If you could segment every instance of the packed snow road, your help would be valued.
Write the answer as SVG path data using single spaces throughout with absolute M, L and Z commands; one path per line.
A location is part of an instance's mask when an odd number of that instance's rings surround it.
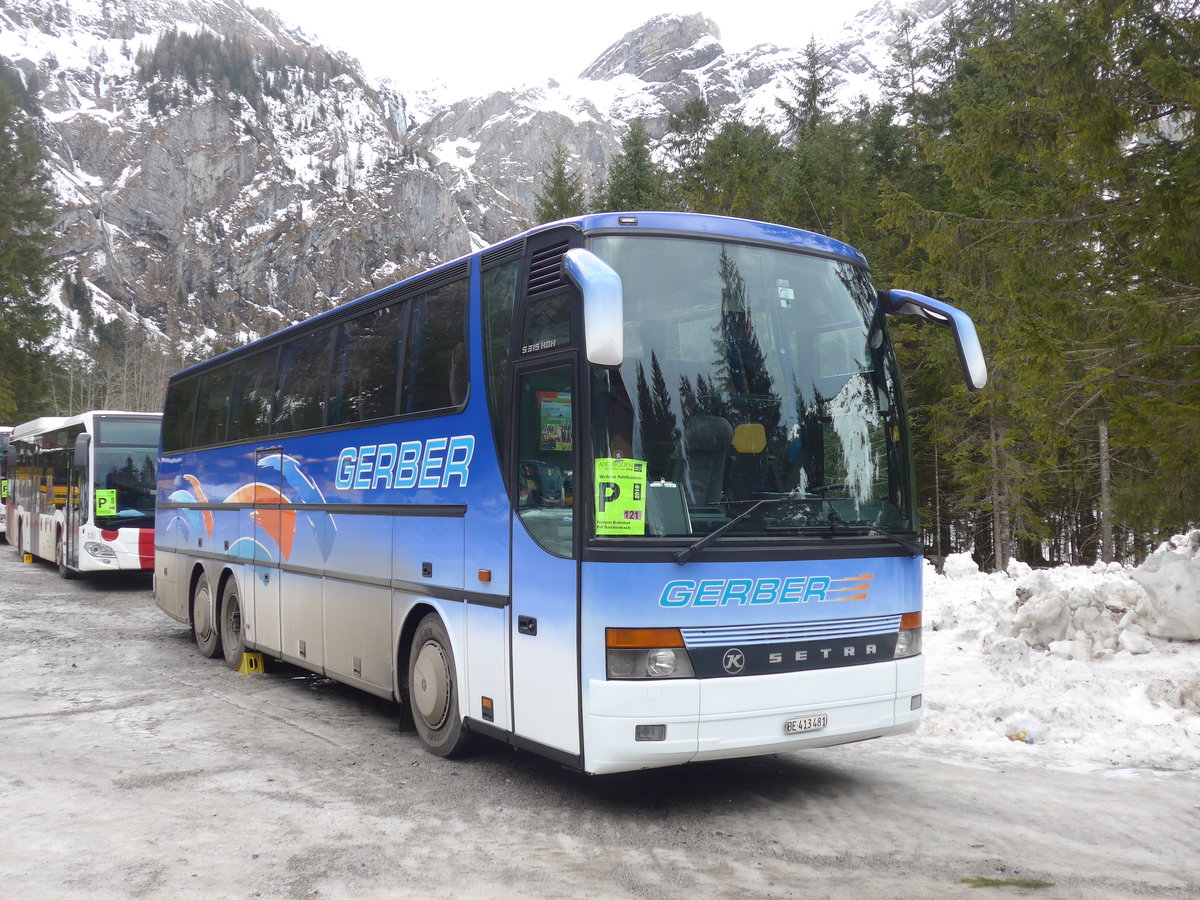
M 617 776 L 585 777 L 494 744 L 467 761 L 447 762 L 424 752 L 414 734 L 399 730 L 393 706 L 278 663 L 263 674 L 241 676 L 196 654 L 188 631 L 155 609 L 146 580 L 63 582 L 49 565 L 21 563 L 11 547 L 0 547 L 0 810 L 0 883 L 6 896 L 360 896 L 633 897 L 987 896 L 997 891 L 1055 897 L 1200 896 L 1200 779 L 1195 770 L 1090 775 L 1023 765 L 972 765 L 932 758 L 905 737 L 847 747 Z M 976 890 L 981 878 L 1005 885 Z

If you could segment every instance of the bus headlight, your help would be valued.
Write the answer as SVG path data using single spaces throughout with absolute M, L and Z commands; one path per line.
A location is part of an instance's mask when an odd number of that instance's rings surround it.
M 677 661 L 676 650 L 671 648 L 661 648 L 648 651 L 646 661 L 646 671 L 652 677 L 669 677 L 675 674 L 678 666 Z
M 678 629 L 631 629 L 609 628 L 606 632 L 606 666 L 608 679 L 694 678 L 694 671 Z
M 920 612 L 905 613 L 901 619 L 900 630 L 898 635 L 894 658 L 899 659 L 914 656 L 921 653 L 921 645 L 922 625 Z
M 637 651 L 625 649 L 610 649 L 606 651 L 607 665 L 607 676 L 611 679 L 624 679 L 636 677 L 635 672 L 639 655 Z
M 96 558 L 116 558 L 115 552 L 109 545 L 98 542 L 89 541 L 84 544 L 84 550 L 90 555 Z

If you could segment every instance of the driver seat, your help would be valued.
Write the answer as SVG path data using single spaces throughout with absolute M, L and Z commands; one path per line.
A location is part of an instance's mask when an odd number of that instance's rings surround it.
M 734 432 L 729 422 L 724 417 L 709 415 L 697 415 L 687 422 L 684 431 L 686 480 L 691 507 L 710 505 L 721 499 L 728 454 Z

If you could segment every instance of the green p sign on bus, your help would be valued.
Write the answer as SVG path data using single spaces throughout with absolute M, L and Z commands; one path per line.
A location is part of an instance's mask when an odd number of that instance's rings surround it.
M 114 489 L 95 490 L 95 513 L 97 517 L 102 516 L 114 516 L 117 512 L 117 491 Z

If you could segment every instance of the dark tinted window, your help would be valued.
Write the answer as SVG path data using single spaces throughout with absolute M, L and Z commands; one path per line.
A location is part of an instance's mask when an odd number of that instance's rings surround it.
M 118 419 L 110 417 L 102 417 L 98 424 L 97 443 L 101 445 L 113 445 L 147 447 L 157 447 L 159 442 L 160 422 L 156 419 Z
M 517 260 L 485 272 L 482 277 L 482 291 L 484 346 L 488 396 L 497 445 L 502 448 L 506 446 L 506 416 L 509 355 L 512 335 L 512 324 L 519 264 Z
M 411 316 L 406 351 L 404 397 L 403 408 L 407 413 L 457 406 L 465 400 L 468 381 L 465 324 L 465 313 L 468 281 L 461 280 L 410 300 Z
M 199 446 L 223 442 L 226 438 L 227 423 L 229 418 L 229 400 L 231 393 L 233 369 L 230 365 L 225 365 L 209 371 L 200 376 L 195 423 L 193 434 L 193 444 Z
M 162 424 L 162 444 L 164 451 L 184 448 L 192 445 L 192 429 L 193 415 L 199 382 L 198 378 L 191 378 L 185 381 L 173 383 L 168 388 Z
M 567 294 L 529 302 L 525 315 L 525 324 L 521 350 L 523 355 L 564 347 L 570 343 L 570 304 Z
M 270 432 L 271 420 L 271 405 L 274 390 L 278 349 L 273 349 L 247 358 L 236 363 L 237 372 L 231 404 L 230 440 L 246 439 L 264 436 Z
M 407 312 L 407 306 L 394 305 L 355 318 L 338 326 L 330 395 L 329 424 L 351 423 L 395 415 L 398 378 L 398 350 L 401 331 L 402 312 Z
M 319 427 L 324 424 L 324 409 L 329 368 L 331 333 L 327 328 L 322 331 L 300 337 L 282 346 L 274 411 L 273 433 L 282 433 Z
M 72 451 L 64 446 L 49 452 L 47 461 L 50 468 L 53 488 L 47 493 L 54 498 L 54 506 L 61 509 L 65 503 L 67 492 L 70 481 L 69 475 L 72 458 Z

